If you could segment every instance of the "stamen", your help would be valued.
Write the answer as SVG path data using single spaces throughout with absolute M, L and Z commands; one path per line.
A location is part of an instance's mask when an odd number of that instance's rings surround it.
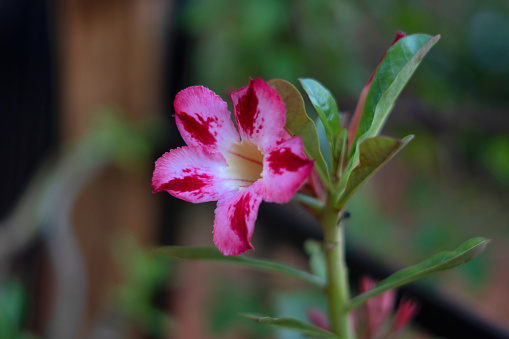
M 240 143 L 233 144 L 229 150 L 227 151 L 226 160 L 228 164 L 228 171 L 231 174 L 232 180 L 236 180 L 240 182 L 239 188 L 245 188 L 262 178 L 264 154 L 259 150 L 257 146 L 245 141 Z M 246 187 L 245 183 L 249 183 Z
M 241 154 L 229 151 L 230 154 L 240 157 L 248 161 L 250 161 L 256 164 L 263 166 L 263 164 L 262 162 L 255 159 L 249 158 Z

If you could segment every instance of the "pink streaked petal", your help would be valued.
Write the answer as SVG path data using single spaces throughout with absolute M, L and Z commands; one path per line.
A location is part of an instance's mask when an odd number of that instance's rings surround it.
M 231 115 L 226 104 L 220 97 L 210 90 L 202 86 L 193 86 L 180 91 L 177 95 L 174 103 L 176 124 L 184 140 L 188 146 L 227 147 L 234 142 L 239 142 L 239 136 L 230 117 Z
M 264 201 L 271 202 L 284 203 L 290 201 L 303 184 L 312 170 L 314 162 L 308 159 L 304 151 L 301 137 L 294 137 L 286 140 L 279 145 L 271 149 L 264 159 L 264 163 L 262 176 L 263 180 L 258 180 L 254 185 L 256 192 L 262 196 Z
M 275 146 L 283 137 L 286 118 L 286 110 L 283 102 L 277 92 L 261 79 L 250 80 L 249 85 L 232 93 L 231 97 L 233 102 L 235 119 L 242 140 L 247 140 L 264 149 Z
M 221 252 L 225 255 L 239 255 L 252 248 L 250 240 L 253 233 L 260 203 L 263 199 L 252 190 L 251 188 L 239 191 L 233 191 L 223 197 L 219 200 L 215 211 L 214 232 L 214 242 Z
M 176 197 L 194 203 L 198 203 L 218 200 L 219 197 L 232 189 L 231 185 L 231 181 L 221 177 L 221 174 L 225 172 L 227 165 L 226 161 L 220 153 L 210 151 L 202 147 L 181 147 L 170 151 L 161 156 L 156 162 L 152 180 L 152 187 L 155 193 L 162 191 L 166 191 Z

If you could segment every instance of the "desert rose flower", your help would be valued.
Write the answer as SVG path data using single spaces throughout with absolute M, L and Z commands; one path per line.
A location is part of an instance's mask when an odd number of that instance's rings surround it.
M 290 201 L 309 175 L 313 167 L 313 162 L 306 157 L 300 136 L 289 138 L 284 128 L 286 116 L 285 105 L 274 89 L 261 79 L 250 80 L 249 85 L 231 93 L 237 130 L 232 121 L 226 104 L 218 95 L 203 86 L 194 86 L 183 90 L 177 94 L 174 104 L 176 124 L 187 146 L 171 150 L 156 160 L 152 181 L 152 187 L 155 193 L 165 191 L 178 198 L 194 203 L 217 201 L 214 225 L 214 243 L 224 255 L 238 255 L 253 247 L 250 242 L 261 201 L 283 203 Z

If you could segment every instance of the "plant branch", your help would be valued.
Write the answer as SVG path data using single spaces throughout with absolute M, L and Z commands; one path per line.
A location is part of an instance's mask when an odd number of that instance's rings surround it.
M 301 193 L 297 193 L 292 199 L 296 201 L 304 204 L 308 206 L 314 210 L 318 212 L 322 211 L 324 207 L 324 203 L 321 201 L 313 197 L 306 194 Z
M 333 207 L 334 199 L 329 199 L 328 203 L 324 210 L 320 221 L 324 232 L 324 250 L 326 259 L 327 271 L 327 286 L 326 288 L 329 306 L 329 316 L 331 329 L 333 333 L 337 334 L 339 339 L 353 339 L 353 332 L 350 326 L 348 318 L 348 312 L 345 307 L 349 300 L 349 289 L 346 264 L 345 265 L 344 250 L 343 226 L 338 224 L 340 211 Z

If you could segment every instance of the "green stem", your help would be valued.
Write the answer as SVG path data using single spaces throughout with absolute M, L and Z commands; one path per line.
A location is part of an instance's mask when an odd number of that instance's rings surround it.
M 346 264 L 345 265 L 344 250 L 343 226 L 338 224 L 340 211 L 334 207 L 334 199 L 330 199 L 322 213 L 321 223 L 324 233 L 324 246 L 327 268 L 327 293 L 329 308 L 329 316 L 331 329 L 333 333 L 337 334 L 339 339 L 354 339 L 352 330 L 348 320 L 348 312 L 345 307 L 349 300 L 349 289 Z

